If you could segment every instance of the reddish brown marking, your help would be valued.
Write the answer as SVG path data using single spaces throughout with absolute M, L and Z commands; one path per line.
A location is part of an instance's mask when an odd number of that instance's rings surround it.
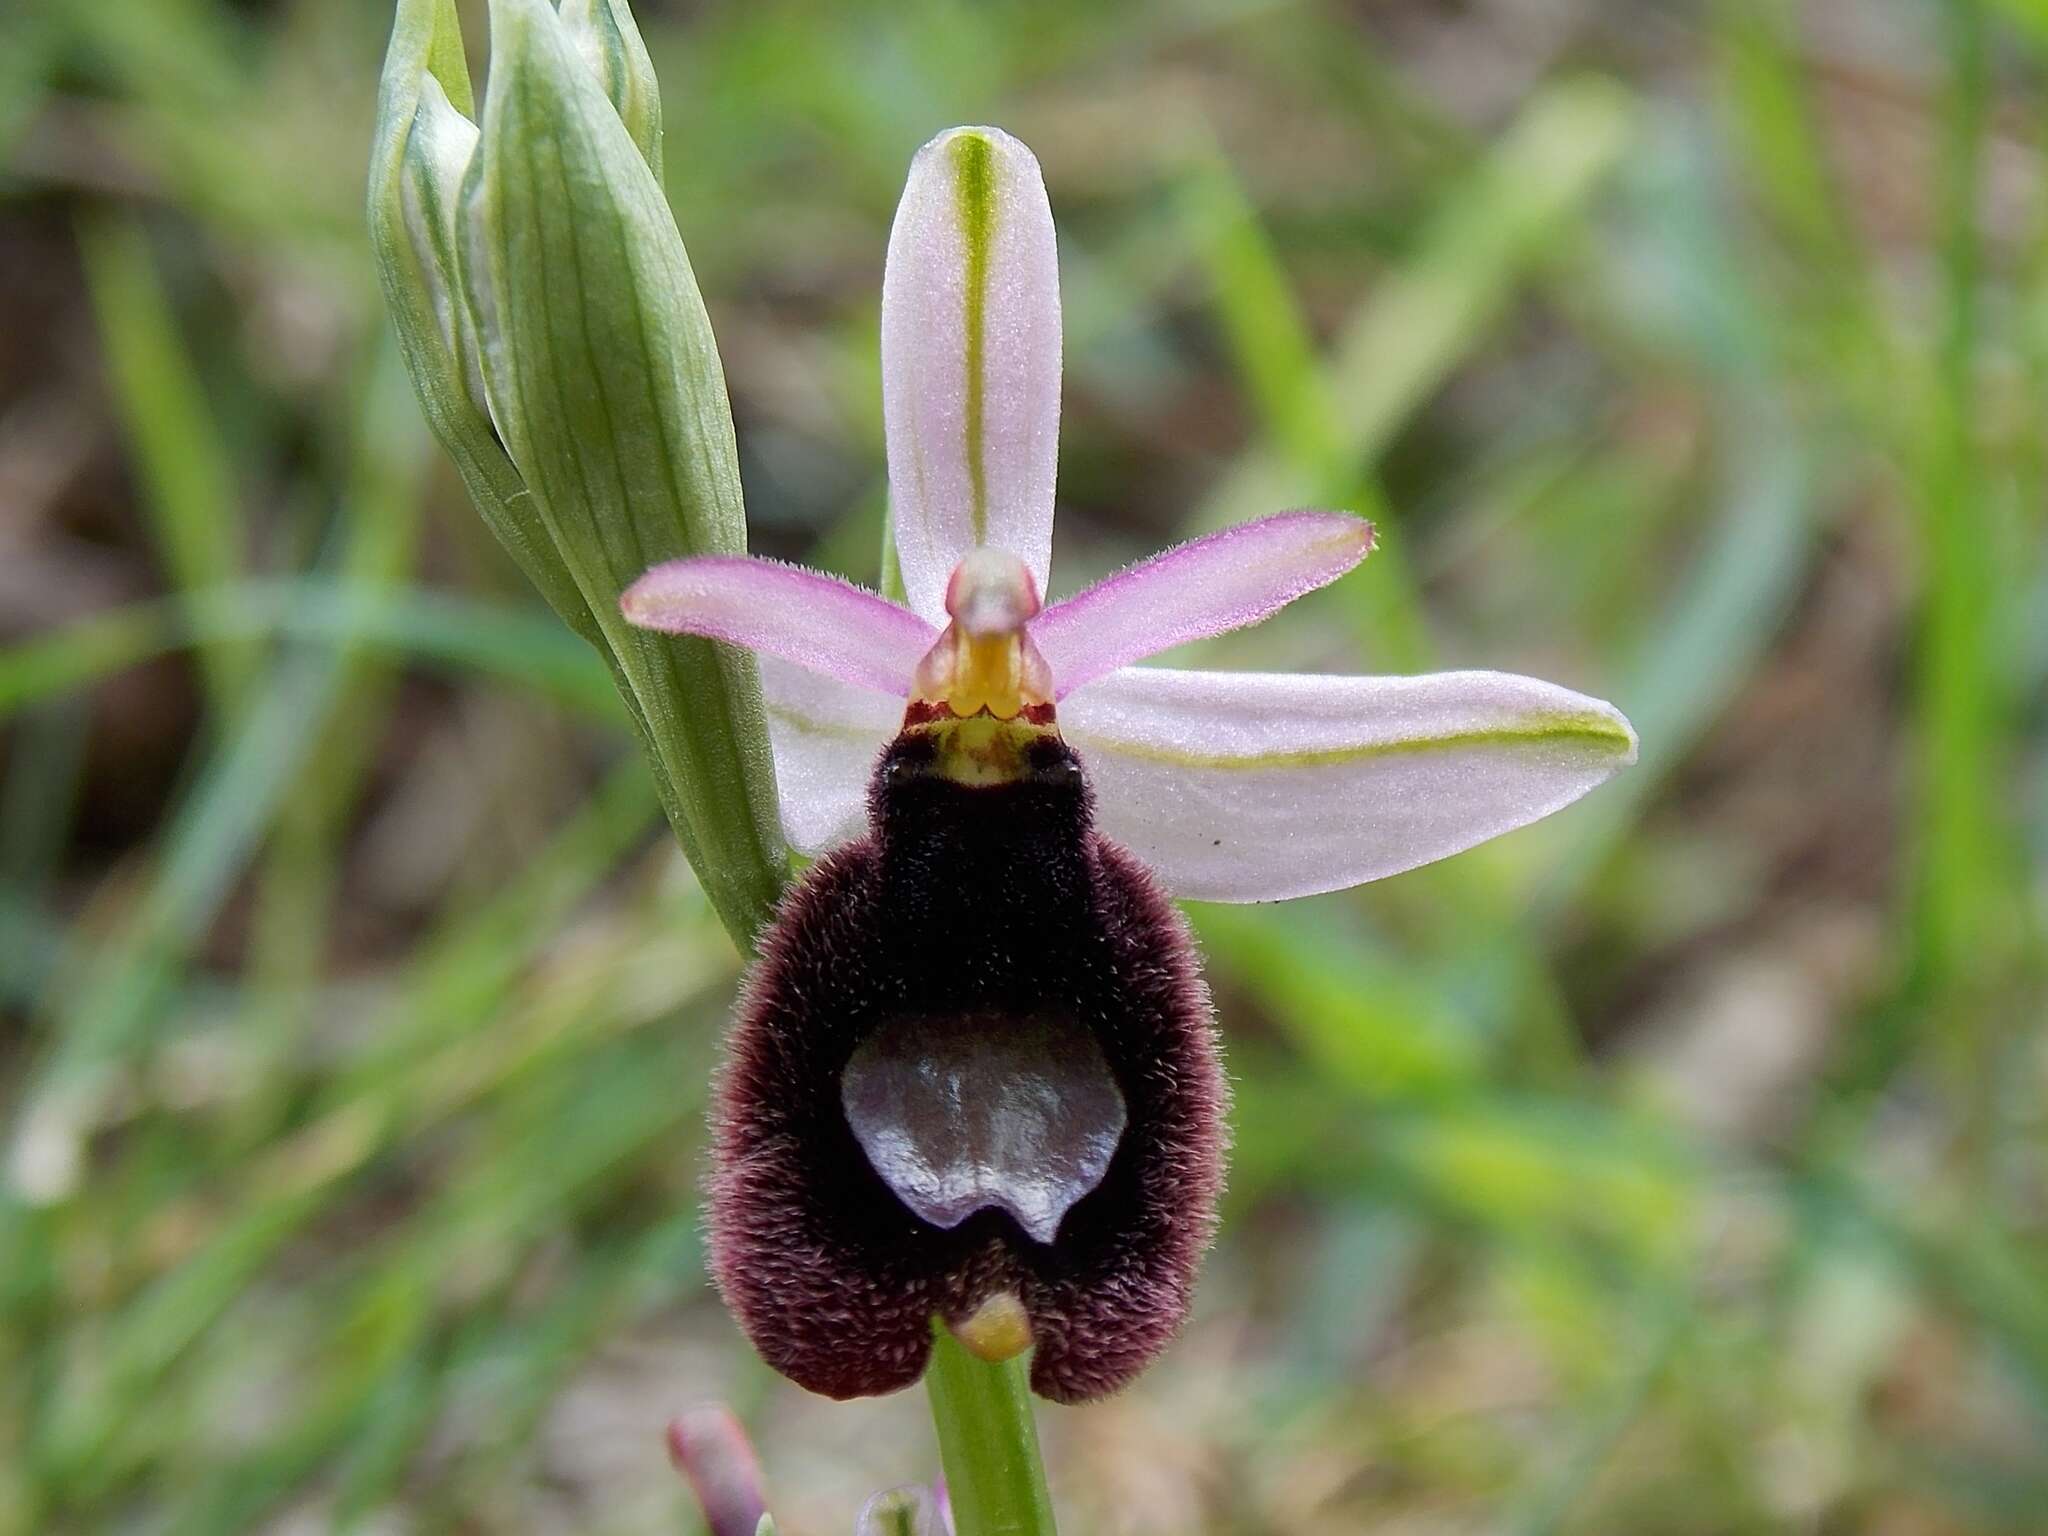
M 903 720 L 903 729 L 932 724 L 951 722 L 964 717 L 954 715 L 945 701 L 912 700 L 907 703 Z M 1051 727 L 1056 724 L 1055 706 L 1050 703 L 1024 705 L 1017 718 L 1028 725 Z M 981 715 L 988 715 L 990 711 L 982 710 Z

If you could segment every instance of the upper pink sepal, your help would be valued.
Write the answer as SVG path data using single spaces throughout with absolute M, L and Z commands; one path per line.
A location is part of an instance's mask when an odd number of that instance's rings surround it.
M 990 544 L 1022 559 L 1042 592 L 1049 567 L 1060 397 L 1061 327 L 1056 241 L 1050 208 L 1037 160 L 1023 143 L 995 127 L 962 127 L 939 135 L 918 151 L 891 232 L 884 277 L 881 318 L 881 363 L 891 510 L 901 572 L 910 606 L 930 621 L 943 623 L 945 587 L 957 564 L 972 548 Z
M 1372 523 L 1349 514 L 1323 511 L 1293 511 L 1236 526 L 1169 549 L 1046 609 L 1031 625 L 1031 634 L 1049 666 L 1060 697 L 1125 665 L 1176 646 L 1260 622 L 1291 601 L 1338 578 L 1365 558 L 1376 542 Z
M 904 698 L 918 662 L 936 640 L 936 631 L 911 612 L 851 583 L 799 567 L 748 556 L 706 556 L 671 561 L 652 568 L 623 593 L 620 606 L 628 621 L 645 628 L 696 635 L 744 646 L 849 683 Z

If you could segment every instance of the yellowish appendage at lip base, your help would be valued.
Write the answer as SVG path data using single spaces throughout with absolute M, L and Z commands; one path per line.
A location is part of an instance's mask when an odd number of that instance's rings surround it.
M 945 601 L 950 622 L 917 667 L 910 699 L 913 714 L 929 719 L 940 705 L 956 719 L 986 715 L 1000 721 L 1014 720 L 1028 711 L 1049 721 L 1053 695 L 1051 672 L 1025 628 L 1042 607 L 1030 570 L 1017 557 L 1002 549 L 983 547 L 971 551 L 956 568 L 948 584 Z
M 986 713 L 964 719 L 948 716 L 907 725 L 905 730 L 926 732 L 934 742 L 938 752 L 932 770 L 937 777 L 965 786 L 982 787 L 1013 783 L 1029 774 L 1028 749 L 1035 740 L 1059 734 L 1050 720 L 1040 723 L 1023 717 L 1001 721 Z
M 990 1297 L 965 1319 L 947 1323 L 948 1328 L 968 1352 L 988 1363 L 997 1364 L 1020 1355 L 1032 1345 L 1032 1334 L 1029 1316 L 1016 1292 L 1004 1291 Z
M 1030 708 L 1051 706 L 1051 683 L 1044 663 L 1022 629 L 979 635 L 966 632 L 958 622 L 950 625 L 919 666 L 911 699 L 912 704 L 944 704 L 954 717 L 965 719 L 985 714 L 999 720 L 1013 720 Z

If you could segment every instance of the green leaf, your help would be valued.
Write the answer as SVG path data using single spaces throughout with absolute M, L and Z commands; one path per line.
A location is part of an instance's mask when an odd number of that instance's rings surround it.
M 1565 79 L 1542 89 L 1418 233 L 1411 257 L 1355 312 L 1335 340 L 1325 366 L 1329 403 L 1319 409 L 1342 428 L 1339 440 L 1324 449 L 1354 464 L 1370 464 L 1437 389 L 1506 304 L 1517 281 L 1598 188 L 1629 146 L 1635 103 L 1621 87 L 1602 78 Z M 1302 467 L 1263 447 L 1247 455 L 1211 496 L 1200 517 L 1201 526 L 1220 526 L 1252 509 L 1293 504 L 1316 487 L 1305 483 Z M 1373 563 L 1385 565 L 1385 549 Z
M 210 411 L 195 363 L 180 338 L 171 307 L 140 225 L 107 214 L 82 222 L 79 233 L 84 269 L 114 394 L 146 494 L 144 502 L 170 585 L 188 600 L 240 577 L 245 539 L 230 455 Z M 244 645 L 224 641 L 209 645 L 202 654 L 205 677 L 216 706 L 232 715 L 253 680 L 254 654 Z

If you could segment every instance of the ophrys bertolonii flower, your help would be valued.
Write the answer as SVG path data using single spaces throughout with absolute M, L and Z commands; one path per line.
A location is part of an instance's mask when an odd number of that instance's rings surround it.
M 634 623 L 746 645 L 761 654 L 786 830 L 796 848 L 823 856 L 785 900 L 749 983 L 719 1091 L 710 1223 L 721 1289 L 765 1358 L 803 1385 L 840 1397 L 898 1389 L 922 1373 L 934 1317 L 993 1358 L 1031 1347 L 1035 1390 L 1068 1401 L 1115 1390 L 1153 1358 L 1183 1321 L 1221 1183 L 1225 1098 L 1205 985 L 1172 895 L 1216 901 L 1268 901 L 1347 887 L 1435 860 L 1562 808 L 1635 758 L 1634 732 L 1611 705 L 1545 682 L 1491 671 L 1364 677 L 1172 670 L 1133 665 L 1175 645 L 1255 623 L 1354 567 L 1374 546 L 1370 524 L 1340 512 L 1286 512 L 1181 545 L 1053 605 L 1043 606 L 1052 536 L 1061 347 L 1055 234 L 1036 159 L 1000 130 L 967 127 L 939 136 L 916 157 L 890 242 L 882 314 L 884 398 L 895 545 L 908 607 L 822 574 L 744 556 L 704 557 L 657 566 L 624 595 Z

